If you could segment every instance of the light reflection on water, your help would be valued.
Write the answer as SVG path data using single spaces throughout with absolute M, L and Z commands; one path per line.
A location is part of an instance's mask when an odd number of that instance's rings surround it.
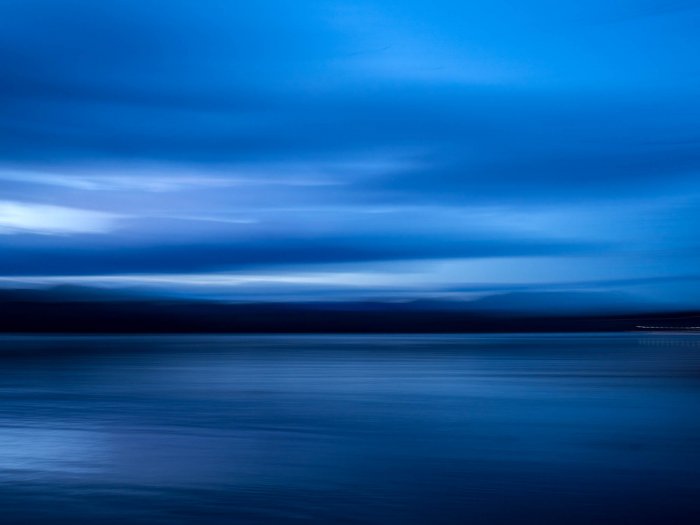
M 340 336 L 0 337 L 0 503 L 6 523 L 582 523 L 700 523 L 700 335 L 616 335 Z

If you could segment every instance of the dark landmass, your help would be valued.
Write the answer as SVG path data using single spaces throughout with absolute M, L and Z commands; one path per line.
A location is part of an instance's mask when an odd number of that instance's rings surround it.
M 699 312 L 625 312 L 584 314 L 569 310 L 546 313 L 541 306 L 528 310 L 519 297 L 514 308 L 480 308 L 479 301 L 471 302 L 421 300 L 402 302 L 362 301 L 355 302 L 233 303 L 121 296 L 90 289 L 82 290 L 57 288 L 49 290 L 0 290 L 0 332 L 9 333 L 397 333 L 576 332 L 623 331 L 636 330 L 638 325 L 682 328 L 699 324 Z

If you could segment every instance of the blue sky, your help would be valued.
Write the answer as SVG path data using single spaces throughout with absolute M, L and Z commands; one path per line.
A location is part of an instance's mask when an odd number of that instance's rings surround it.
M 437 0 L 279 0 L 266 2 L 119 0 L 7 0 L 0 4 L 0 281 L 8 287 L 68 283 L 149 289 L 187 295 L 270 300 L 441 297 L 466 299 L 507 291 L 588 291 L 627 297 L 630 303 L 671 307 L 697 307 L 700 205 L 700 2 L 640 0 L 574 2 L 549 0 L 472 2 Z

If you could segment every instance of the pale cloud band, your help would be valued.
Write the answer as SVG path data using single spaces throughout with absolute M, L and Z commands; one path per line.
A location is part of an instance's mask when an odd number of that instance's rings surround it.
M 0 201 L 0 234 L 15 234 L 28 233 L 44 235 L 91 234 L 104 234 L 110 232 L 117 228 L 118 215 L 109 213 L 59 206 L 8 201 Z

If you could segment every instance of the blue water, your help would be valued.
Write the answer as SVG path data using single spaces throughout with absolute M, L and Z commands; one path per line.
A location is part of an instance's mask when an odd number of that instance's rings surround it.
M 700 523 L 700 335 L 615 334 L 611 335 L 296 336 L 0 337 L 0 522 L 11 524 L 298 524 L 304 523 L 439 524 L 502 524 Z

